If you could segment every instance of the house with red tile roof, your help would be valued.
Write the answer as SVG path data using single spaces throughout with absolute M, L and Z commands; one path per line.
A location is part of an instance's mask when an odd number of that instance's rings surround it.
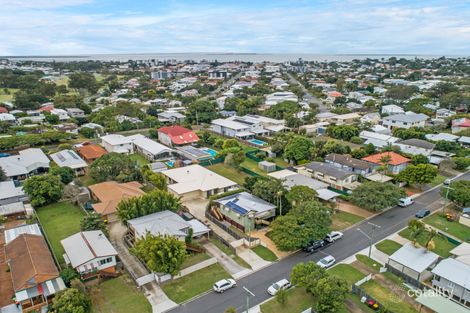
M 470 119 L 466 118 L 458 118 L 460 119 L 456 119 L 452 120 L 452 133 L 457 133 L 463 130 L 468 129 L 470 128 Z
M 162 127 L 158 129 L 158 137 L 159 141 L 165 145 L 173 147 L 178 146 L 187 145 L 195 143 L 199 141 L 199 137 L 191 130 L 178 125 L 174 125 L 170 126 Z
M 389 161 L 387 162 L 389 171 L 394 174 L 398 174 L 408 166 L 410 159 L 404 157 L 397 153 L 393 152 L 385 152 L 381 153 L 374 154 L 361 159 L 376 165 L 377 167 L 384 165 L 384 159 L 388 157 Z
M 90 144 L 88 145 L 83 145 L 83 146 L 76 149 L 78 153 L 83 159 L 89 163 L 91 163 L 102 156 L 108 153 L 107 152 L 106 150 L 100 146 L 96 144 Z

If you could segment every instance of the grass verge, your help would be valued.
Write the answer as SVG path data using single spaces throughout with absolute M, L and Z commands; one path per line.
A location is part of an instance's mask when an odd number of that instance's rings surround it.
M 230 275 L 218 263 L 197 271 L 185 276 L 161 285 L 162 289 L 170 299 L 177 303 L 181 303 L 194 297 L 211 289 L 213 284 L 221 279 L 228 278 Z
M 269 249 L 261 245 L 259 245 L 250 249 L 253 251 L 259 256 L 266 261 L 273 262 L 278 260 L 277 256 Z
M 388 255 L 391 255 L 403 246 L 397 242 L 396 242 L 392 240 L 386 239 L 375 245 L 375 246 L 378 250 Z
M 92 302 L 92 313 L 127 313 L 131 308 L 133 312 L 152 313 L 152 308 L 150 304 L 142 293 L 138 291 L 131 279 L 131 278 L 126 275 L 121 276 L 113 279 L 107 280 L 100 284 L 92 287 L 90 294 Z

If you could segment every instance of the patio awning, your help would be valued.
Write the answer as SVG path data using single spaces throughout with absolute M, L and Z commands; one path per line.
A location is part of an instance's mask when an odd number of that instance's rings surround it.
M 235 135 L 237 138 L 241 138 L 248 137 L 256 135 L 255 134 L 251 132 L 246 131 L 244 132 L 240 132 Z
M 470 310 L 446 297 L 439 295 L 437 291 L 431 290 L 427 290 L 417 297 L 416 300 L 419 303 L 425 306 L 438 313 L 446 313 L 450 312 L 455 313 L 469 313 Z

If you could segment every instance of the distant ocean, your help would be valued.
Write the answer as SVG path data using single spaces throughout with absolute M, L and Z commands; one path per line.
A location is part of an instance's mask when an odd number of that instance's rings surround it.
M 297 60 L 301 58 L 305 61 L 351 61 L 355 59 L 386 59 L 393 57 L 411 59 L 415 58 L 432 59 L 442 57 L 438 55 L 388 54 L 333 54 L 329 55 L 315 54 L 287 54 L 245 53 L 146 53 L 144 54 L 92 54 L 88 55 L 52 56 L 5 56 L 0 58 L 6 58 L 12 60 L 54 61 L 64 62 L 93 60 L 106 61 L 119 61 L 124 62 L 130 60 L 171 60 L 184 61 L 188 60 L 199 61 L 203 60 L 224 62 L 237 61 L 251 62 L 256 63 L 265 61 L 278 63 Z M 461 57 L 459 56 L 448 56 L 451 57 Z

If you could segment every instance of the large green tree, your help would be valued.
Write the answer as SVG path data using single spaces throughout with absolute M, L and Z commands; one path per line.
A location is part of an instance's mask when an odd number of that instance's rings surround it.
M 307 202 L 316 200 L 317 192 L 309 187 L 307 186 L 300 185 L 296 185 L 291 188 L 287 194 L 287 199 L 290 203 L 293 206 L 300 205 Z
M 4 181 L 8 180 L 8 178 L 5 172 L 1 166 L 0 169 L 0 181 Z
M 32 205 L 35 206 L 41 206 L 58 201 L 62 196 L 64 188 L 59 176 L 48 174 L 45 175 L 34 176 L 27 179 L 24 183 L 23 188 L 26 194 L 28 195 Z
M 86 313 L 90 312 L 91 308 L 91 302 L 87 295 L 80 291 L 74 288 L 70 288 L 61 291 L 57 293 L 53 301 L 52 308 L 54 313 Z
M 341 311 L 344 307 L 344 302 L 346 298 L 349 293 L 350 287 L 347 282 L 343 279 L 335 276 L 327 276 L 320 278 L 317 282 L 314 294 L 316 297 L 317 301 L 315 309 L 319 313 L 324 313 L 337 312 Z
M 460 181 L 455 181 L 450 184 L 448 188 L 442 187 L 441 194 L 445 197 L 448 193 L 448 199 L 454 202 L 460 206 L 465 207 L 470 205 L 470 180 L 458 180 Z
M 175 212 L 181 209 L 181 203 L 179 198 L 168 192 L 163 190 L 156 189 L 142 196 L 122 200 L 117 207 L 117 212 L 118 216 L 123 223 L 126 224 L 128 220 L 139 217 L 166 210 Z
M 313 294 L 315 292 L 318 281 L 323 278 L 327 276 L 327 273 L 325 269 L 319 266 L 313 261 L 310 261 L 306 263 L 299 263 L 295 265 L 292 269 L 291 276 L 291 280 L 292 284 L 300 287 L 304 287 L 308 292 Z
M 99 86 L 93 74 L 84 72 L 75 72 L 69 76 L 70 80 L 69 83 L 69 87 L 71 88 L 78 89 L 82 89 L 86 90 L 91 93 L 96 93 L 98 90 Z
M 282 212 L 287 212 L 290 208 L 290 204 L 286 198 L 287 192 L 286 188 L 283 186 L 281 181 L 274 179 L 268 178 L 270 179 L 257 179 L 255 183 L 252 186 L 252 193 L 256 196 L 270 203 L 277 205 L 279 211 L 280 207 L 278 206 L 282 206 Z M 247 182 L 251 182 L 251 180 L 247 180 Z
M 179 271 L 186 256 L 186 246 L 183 242 L 172 236 L 156 236 L 148 233 L 145 238 L 140 239 L 136 241 L 135 245 L 131 250 L 131 252 L 144 261 L 149 269 L 158 273 L 167 273 L 175 276 Z
M 396 179 L 399 181 L 404 182 L 410 185 L 415 184 L 424 184 L 432 182 L 438 173 L 438 168 L 430 164 L 423 164 L 413 165 L 411 164 L 397 175 Z
M 357 127 L 350 125 L 329 125 L 327 129 L 327 134 L 331 137 L 337 139 L 348 141 L 352 139 L 351 138 L 359 136 L 359 130 Z
M 365 182 L 354 190 L 351 196 L 351 201 L 356 205 L 367 210 L 375 212 L 379 212 L 386 208 L 396 206 L 398 203 L 400 198 L 407 196 L 404 190 L 390 183 L 369 182 Z
M 75 177 L 76 177 L 75 172 L 72 168 L 68 167 L 54 167 L 50 169 L 50 174 L 59 176 L 61 180 L 62 183 L 66 185 L 73 181 Z
M 290 251 L 302 248 L 303 247 L 313 240 L 324 238 L 329 231 L 329 227 L 331 224 L 331 213 L 328 207 L 316 201 L 308 201 L 310 202 L 305 202 L 293 208 L 284 216 L 278 217 L 271 225 L 270 237 L 279 249 L 285 251 Z
M 114 153 L 115 152 L 104 155 L 92 163 L 89 169 L 89 175 L 97 182 L 101 182 L 109 180 L 116 180 L 120 182 L 127 182 L 135 180 L 142 181 L 142 175 L 138 165 L 128 156 L 124 154 Z
M 201 123 L 210 123 L 213 119 L 217 118 L 216 104 L 214 101 L 204 100 L 198 100 L 191 103 L 187 106 L 186 115 L 186 119 L 190 124 Z
M 295 136 L 289 140 L 287 144 L 284 149 L 284 157 L 290 160 L 296 161 L 297 162 L 301 161 L 308 160 L 310 156 L 310 150 L 313 146 L 312 140 L 306 137 L 302 136 Z

